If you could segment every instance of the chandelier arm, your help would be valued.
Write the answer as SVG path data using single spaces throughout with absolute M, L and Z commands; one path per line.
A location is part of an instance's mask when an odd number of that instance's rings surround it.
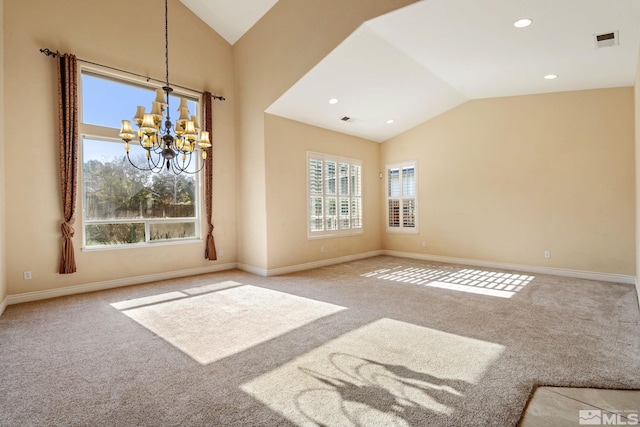
M 162 147 L 154 143 L 153 147 L 147 148 L 143 148 L 149 153 L 149 157 L 147 157 L 147 163 L 154 166 L 148 170 L 157 170 L 158 166 L 162 164 L 161 159 L 163 158 L 162 153 Z
M 156 154 L 155 161 L 153 155 L 149 156 L 147 159 L 148 164 L 153 166 L 151 170 L 156 171 L 161 171 L 163 166 L 164 166 L 164 157 L 163 157 L 161 152 L 155 151 L 153 152 Z
M 146 171 L 151 171 L 154 169 L 150 168 L 144 168 L 139 166 L 132 161 L 130 157 L 129 153 L 126 154 L 127 159 L 132 166 L 137 169 L 143 171 L 148 172 Z
M 194 172 L 190 172 L 185 169 L 184 172 L 187 173 L 192 174 L 196 174 L 200 172 L 203 168 L 204 166 L 204 162 L 201 162 L 200 167 L 196 170 Z M 189 167 L 194 158 L 194 153 L 196 153 L 195 151 L 193 152 L 191 152 L 189 156 L 189 161 L 187 165 L 187 169 Z M 197 164 L 198 160 L 198 156 L 195 156 L 196 162 Z
M 130 156 L 130 153 L 126 152 L 126 156 L 130 164 L 137 169 L 142 171 L 146 171 L 157 172 L 161 171 L 164 165 L 164 161 L 161 162 L 160 159 L 162 158 L 161 153 L 149 149 L 148 152 L 153 152 L 156 156 L 151 155 L 147 159 L 147 167 L 142 167 L 137 164 L 133 162 Z M 157 161 L 154 161 L 154 158 L 157 156 Z
M 180 153 L 172 160 L 171 165 L 171 169 L 173 173 L 177 175 L 183 173 L 189 173 L 186 168 L 188 168 L 189 163 L 188 162 L 185 168 L 184 165 L 184 161 L 180 162 L 179 158 L 177 157 L 182 155 Z M 179 164 L 183 162 L 183 165 Z
M 147 171 L 147 169 L 143 169 L 139 167 L 135 164 L 132 161 L 130 157 L 129 153 L 127 153 L 126 156 L 127 159 L 131 165 L 132 166 L 138 170 Z
M 183 172 L 175 163 L 175 158 L 174 161 L 171 161 L 171 172 L 175 175 L 179 175 Z
M 192 172 L 188 170 L 189 167 L 194 158 L 194 151 L 188 155 L 188 161 L 185 166 L 184 161 L 182 167 L 180 164 L 177 156 L 172 160 L 171 165 L 171 169 L 174 174 L 178 175 L 182 173 L 191 174 L 189 175 L 194 175 L 200 172 L 204 167 L 204 162 L 201 163 L 200 167 L 196 170 Z
M 193 173 L 197 173 L 204 169 L 205 164 L 205 161 L 199 157 L 198 157 L 197 161 L 201 162 L 200 163 L 200 167 Z

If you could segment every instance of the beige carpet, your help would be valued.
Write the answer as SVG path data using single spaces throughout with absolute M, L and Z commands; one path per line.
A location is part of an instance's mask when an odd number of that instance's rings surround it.
M 284 276 L 264 278 L 237 271 L 225 272 L 12 306 L 0 318 L 0 425 L 130 426 L 403 426 L 516 425 L 534 385 L 611 388 L 640 388 L 640 317 L 632 286 L 424 262 L 387 257 L 378 257 Z

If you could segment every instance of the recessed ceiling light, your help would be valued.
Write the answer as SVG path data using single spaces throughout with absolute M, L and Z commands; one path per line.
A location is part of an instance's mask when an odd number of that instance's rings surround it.
M 556 74 L 548 74 L 544 76 L 544 79 L 551 80 L 555 79 L 559 76 Z
M 522 18 L 524 19 L 520 19 L 514 22 L 514 27 L 518 28 L 522 28 L 527 27 L 532 24 L 533 21 L 531 19 L 527 18 Z
M 331 98 L 329 101 L 329 103 L 333 105 L 334 104 L 338 103 L 338 99 L 336 98 Z
M 387 124 L 391 124 L 395 122 L 394 121 L 393 119 L 390 119 L 386 121 Z

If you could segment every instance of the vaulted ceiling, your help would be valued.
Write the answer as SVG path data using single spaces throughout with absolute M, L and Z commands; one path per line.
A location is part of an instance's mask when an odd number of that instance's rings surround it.
M 268 108 L 268 113 L 380 142 L 390 138 L 463 103 L 473 99 L 624 86 L 633 86 L 640 45 L 640 0 L 423 0 L 364 23 Z M 180 0 L 232 44 L 271 8 L 278 0 Z M 532 19 L 531 25 L 518 29 L 513 23 L 522 18 Z M 606 36 L 599 44 L 596 37 L 613 33 L 614 40 Z M 558 75 L 556 79 L 545 79 L 548 74 Z

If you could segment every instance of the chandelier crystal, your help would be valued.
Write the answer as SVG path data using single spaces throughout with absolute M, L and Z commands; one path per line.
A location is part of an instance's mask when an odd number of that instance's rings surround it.
M 159 173 L 165 168 L 177 175 L 184 173 L 197 173 L 203 168 L 204 160 L 198 169 L 196 163 L 191 167 L 192 161 L 197 163 L 197 153 L 200 152 L 203 160 L 207 158 L 207 150 L 211 145 L 208 132 L 200 130 L 198 115 L 191 115 L 185 98 L 180 98 L 180 104 L 178 109 L 179 117 L 174 127 L 170 117 L 169 108 L 169 100 L 172 89 L 169 84 L 168 47 L 168 0 L 165 0 L 165 51 L 166 85 L 156 91 L 156 98 L 152 105 L 151 112 L 147 113 L 144 106 L 137 106 L 137 111 L 133 119 L 139 129 L 134 131 L 130 120 L 123 120 L 119 135 L 125 143 L 126 158 L 137 169 Z M 130 142 L 135 139 L 146 152 L 146 164 L 137 164 L 130 157 Z

